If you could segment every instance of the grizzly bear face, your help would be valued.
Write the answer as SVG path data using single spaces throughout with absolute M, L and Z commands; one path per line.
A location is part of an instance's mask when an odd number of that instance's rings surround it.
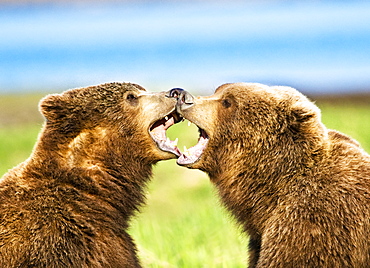
M 111 156 L 112 163 L 124 156 L 126 157 L 142 159 L 145 163 L 153 163 L 160 160 L 173 158 L 179 153 L 171 141 L 166 138 L 165 132 L 167 128 L 180 120 L 179 116 L 174 112 L 176 100 L 165 92 L 157 93 L 149 93 L 139 85 L 128 83 L 109 83 L 101 85 L 84 88 L 69 90 L 61 94 L 55 94 L 45 97 L 40 103 L 40 109 L 46 120 L 42 142 L 44 147 L 42 152 L 56 151 L 72 166 L 87 165 L 95 160 L 99 163 L 99 158 Z
M 270 87 L 259 84 L 238 83 L 236 84 L 225 84 L 216 89 L 215 94 L 211 96 L 194 98 L 190 101 L 189 95 L 186 102 L 179 100 L 177 110 L 182 116 L 195 124 L 199 127 L 200 136 L 198 144 L 182 154 L 176 163 L 192 168 L 198 168 L 209 173 L 221 172 L 221 169 L 228 170 L 232 167 L 243 165 L 255 165 L 263 158 L 270 157 L 269 162 L 283 153 L 285 162 L 298 157 L 294 152 L 304 153 L 304 148 L 319 146 L 321 140 L 327 134 L 320 121 L 320 110 L 305 97 L 294 89 L 286 87 Z

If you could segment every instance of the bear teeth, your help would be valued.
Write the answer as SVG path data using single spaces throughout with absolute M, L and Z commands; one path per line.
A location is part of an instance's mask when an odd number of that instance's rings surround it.
M 201 134 L 201 135 L 197 144 L 189 149 L 184 146 L 184 150 L 180 157 L 178 158 L 177 163 L 181 165 L 193 164 L 194 163 L 200 158 L 207 145 L 209 140 L 207 135 L 204 131 L 200 130 Z
M 178 143 L 178 137 L 173 141 L 166 136 L 166 132 L 168 128 L 175 124 L 184 120 L 185 119 L 175 113 L 172 113 L 155 122 L 150 129 L 150 134 L 160 150 L 168 152 L 175 154 L 179 157 L 177 163 L 181 165 L 192 164 L 198 160 L 201 156 L 208 143 L 209 138 L 206 132 L 199 128 L 199 132 L 200 136 L 197 144 L 189 149 L 184 146 L 183 154 L 177 147 Z M 192 122 L 188 120 L 187 125 L 191 127 Z
M 178 139 L 174 141 L 172 141 L 166 136 L 166 132 L 168 128 L 177 123 L 182 121 L 183 119 L 181 116 L 175 113 L 170 113 L 172 114 L 167 115 L 153 124 L 150 129 L 149 132 L 151 136 L 157 145 L 159 149 L 163 151 L 170 152 L 178 156 L 182 155 L 181 154 L 181 153 L 177 147 Z

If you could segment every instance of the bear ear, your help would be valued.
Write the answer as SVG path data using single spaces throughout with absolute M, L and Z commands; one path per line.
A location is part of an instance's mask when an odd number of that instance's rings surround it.
M 315 126 L 319 124 L 320 118 L 320 111 L 318 107 L 313 103 L 307 99 L 305 100 L 296 102 L 291 106 L 291 110 L 289 126 L 290 131 L 296 135 L 307 133 L 305 132 L 315 129 Z
M 57 119 L 61 116 L 65 115 L 66 111 L 66 104 L 64 100 L 63 99 L 62 95 L 58 94 L 51 94 L 53 95 L 48 95 L 42 99 L 41 100 L 39 104 L 39 109 L 43 116 L 49 121 Z
M 301 122 L 305 122 L 314 117 L 319 115 L 320 114 L 320 110 L 318 108 L 315 104 L 308 100 L 304 101 L 300 101 L 295 103 L 292 107 L 292 112 L 296 119 L 297 120 Z

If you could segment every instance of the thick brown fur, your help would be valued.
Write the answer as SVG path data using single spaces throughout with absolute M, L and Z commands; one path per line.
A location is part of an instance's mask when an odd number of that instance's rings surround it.
M 151 124 L 173 111 L 176 100 L 166 97 L 164 93 L 148 93 L 140 86 L 128 83 L 109 83 L 101 85 L 67 91 L 62 94 L 49 95 L 40 102 L 40 110 L 47 120 L 45 124 L 30 158 L 7 173 L 0 180 L 0 267 L 43 267 L 47 268 L 66 267 L 102 267 L 140 267 L 133 241 L 127 232 L 130 217 L 136 212 L 144 201 L 144 187 L 151 174 L 151 165 L 162 159 L 174 158 L 174 155 L 160 151 L 147 132 Z
M 193 103 L 183 104 L 179 110 L 182 115 L 206 131 L 210 138 L 208 145 L 200 159 L 188 167 L 201 169 L 209 174 L 211 180 L 216 186 L 223 202 L 236 218 L 250 238 L 249 249 L 249 267 L 263 268 L 268 267 L 325 267 L 329 268 L 346 267 L 370 268 L 370 157 L 352 138 L 333 130 L 328 130 L 321 122 L 319 109 L 303 95 L 290 87 L 270 87 L 259 84 L 226 84 L 218 88 L 213 96 L 194 98 Z

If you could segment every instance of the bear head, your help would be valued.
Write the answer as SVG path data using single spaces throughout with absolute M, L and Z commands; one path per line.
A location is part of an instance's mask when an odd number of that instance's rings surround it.
M 175 158 L 179 153 L 170 140 L 166 139 L 165 131 L 170 126 L 180 120 L 179 116 L 174 112 L 176 102 L 176 98 L 171 97 L 168 92 L 150 93 L 137 84 L 115 82 L 83 88 L 69 90 L 59 94 L 47 95 L 40 103 L 40 110 L 46 120 L 42 135 L 36 148 L 42 148 L 34 152 L 45 154 L 40 158 L 60 156 L 61 160 L 72 166 L 85 166 L 104 163 L 110 165 L 122 165 L 118 162 L 134 159 L 144 163 L 151 164 L 161 160 Z
M 188 93 L 178 100 L 177 111 L 184 117 L 199 127 L 200 136 L 198 144 L 182 154 L 176 163 L 192 168 L 197 168 L 212 174 L 221 173 L 240 173 L 240 166 L 247 166 L 254 167 L 266 160 L 266 164 L 275 162 L 277 166 L 283 163 L 290 163 L 302 159 L 309 161 L 309 155 L 314 155 L 324 141 L 327 134 L 325 128 L 321 123 L 319 109 L 303 95 L 293 88 L 278 86 L 274 87 L 253 83 L 235 83 L 219 86 L 213 95 L 204 97 L 193 97 Z M 239 171 L 234 171 L 236 167 Z

